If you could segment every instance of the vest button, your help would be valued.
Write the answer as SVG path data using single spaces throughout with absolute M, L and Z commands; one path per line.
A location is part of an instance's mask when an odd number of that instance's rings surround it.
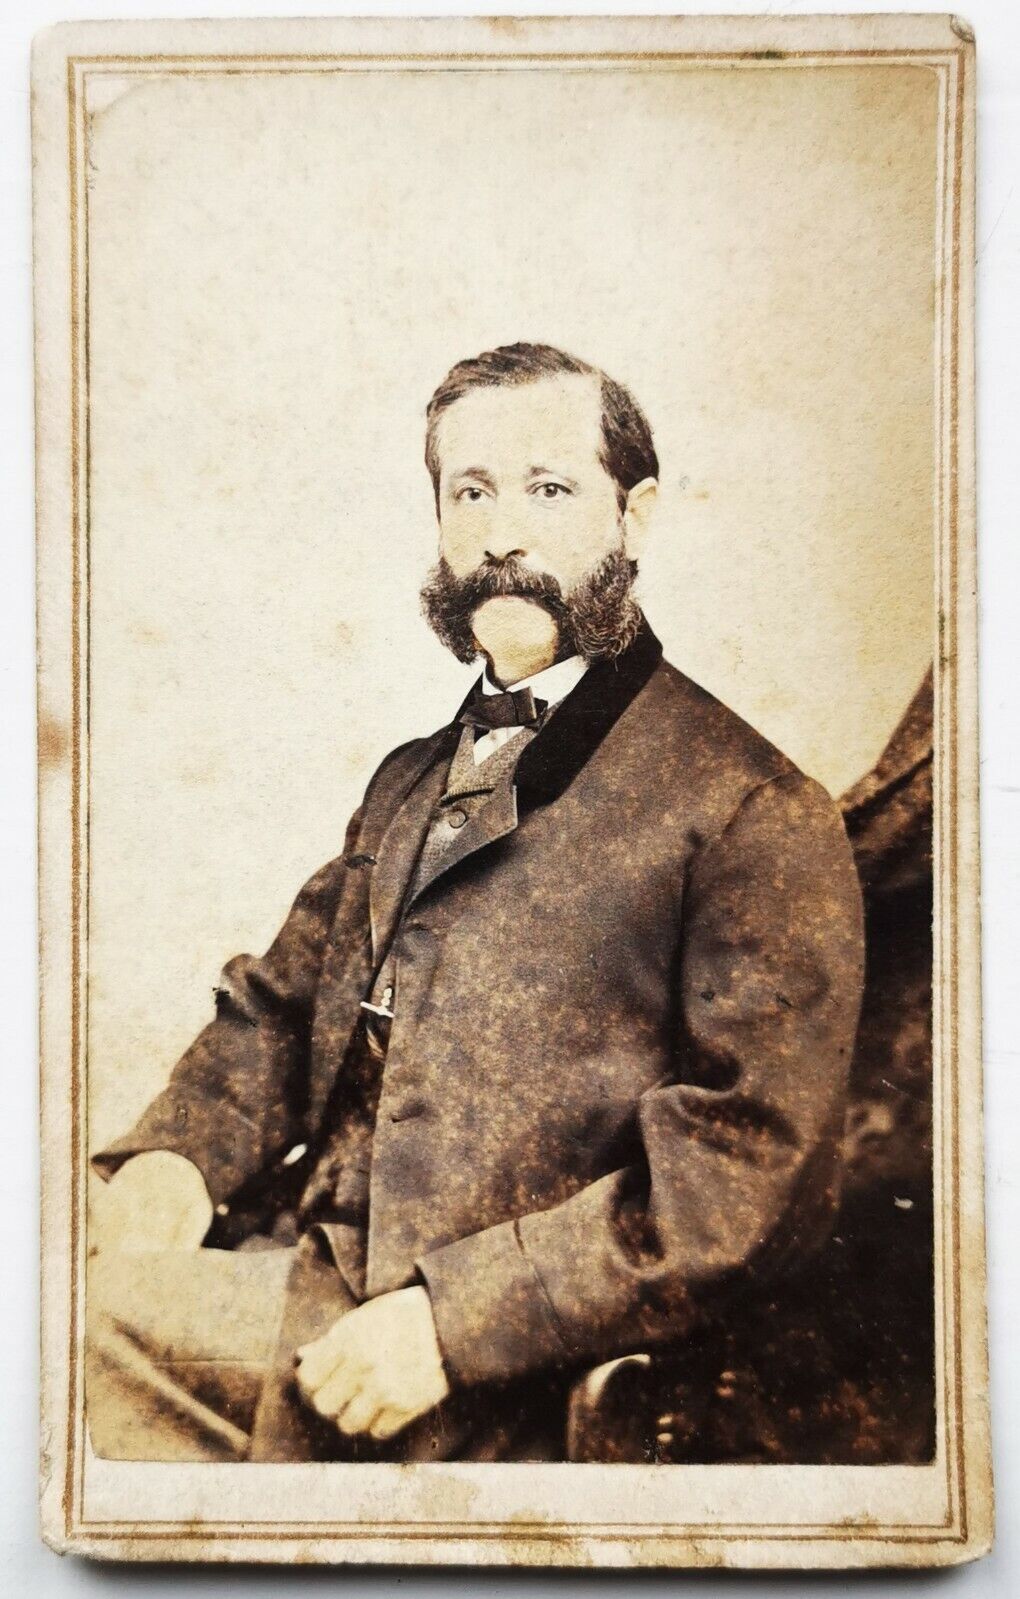
M 460 809 L 453 809 L 448 812 L 447 819 L 450 826 L 456 829 L 458 829 L 465 824 L 468 818 L 466 812 Z

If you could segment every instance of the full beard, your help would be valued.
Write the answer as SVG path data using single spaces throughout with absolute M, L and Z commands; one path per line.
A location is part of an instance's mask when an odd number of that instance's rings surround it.
M 491 599 L 513 597 L 531 600 L 549 612 L 558 626 L 560 658 L 578 653 L 588 662 L 616 658 L 630 646 L 638 631 L 643 616 L 631 592 L 639 569 L 621 548 L 610 552 L 565 596 L 558 581 L 550 575 L 532 571 L 512 556 L 501 562 L 487 562 L 463 578 L 457 578 L 443 557 L 433 569 L 421 591 L 421 610 L 438 638 L 459 660 L 469 665 L 480 650 L 473 631 L 473 619 L 480 606 Z

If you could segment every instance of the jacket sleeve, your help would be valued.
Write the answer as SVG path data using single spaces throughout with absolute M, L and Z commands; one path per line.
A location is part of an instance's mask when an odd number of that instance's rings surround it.
M 264 957 L 237 956 L 224 967 L 216 993 L 216 1015 L 175 1066 L 168 1084 L 127 1134 L 93 1157 L 94 1167 L 107 1178 L 134 1155 L 155 1150 L 173 1151 L 191 1160 L 201 1171 L 214 1204 L 222 1202 L 284 1152 L 297 1135 L 296 1120 L 308 1071 L 312 1012 L 325 945 L 336 913 L 347 855 L 360 825 L 360 811 L 350 823 L 344 854 L 320 869 L 300 891 L 278 936 Z
M 502 1380 L 551 1364 L 606 1358 L 680 1335 L 722 1290 L 800 1259 L 825 1237 L 836 1207 L 846 1082 L 860 1002 L 863 960 L 860 890 L 841 818 L 821 786 L 795 773 L 767 781 L 747 795 L 720 836 L 701 848 L 687 874 L 681 907 L 677 1003 L 679 1030 L 676 1069 L 670 1081 L 645 1093 L 637 1104 L 641 1157 L 546 1211 L 531 1213 L 449 1244 L 419 1260 L 449 1373 L 455 1383 Z

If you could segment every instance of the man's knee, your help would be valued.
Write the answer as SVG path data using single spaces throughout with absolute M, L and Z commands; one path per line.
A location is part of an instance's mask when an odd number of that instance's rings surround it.
M 92 1258 L 86 1290 L 86 1408 L 93 1449 L 105 1458 L 145 1460 L 234 1460 L 246 1458 L 252 1421 L 264 1379 L 268 1324 L 273 1325 L 273 1292 L 286 1271 L 283 1259 L 259 1269 L 220 1252 L 191 1254 L 102 1255 Z M 255 1303 L 261 1310 L 261 1326 L 255 1328 Z
M 92 1259 L 86 1293 L 86 1320 L 101 1329 L 111 1324 L 158 1359 L 172 1361 L 237 1361 L 252 1364 L 268 1361 L 273 1351 L 293 1251 L 283 1249 L 248 1255 L 212 1250 L 134 1254 L 101 1253 Z

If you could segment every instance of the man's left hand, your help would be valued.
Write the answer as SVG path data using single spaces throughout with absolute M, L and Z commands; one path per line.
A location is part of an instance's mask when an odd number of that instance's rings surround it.
M 441 1402 L 449 1392 L 428 1296 L 425 1288 L 418 1286 L 386 1293 L 361 1305 L 338 1320 L 324 1336 L 298 1349 L 297 1383 L 304 1398 L 322 1416 L 333 1421 L 348 1436 L 367 1434 L 380 1441 L 388 1439 Z

